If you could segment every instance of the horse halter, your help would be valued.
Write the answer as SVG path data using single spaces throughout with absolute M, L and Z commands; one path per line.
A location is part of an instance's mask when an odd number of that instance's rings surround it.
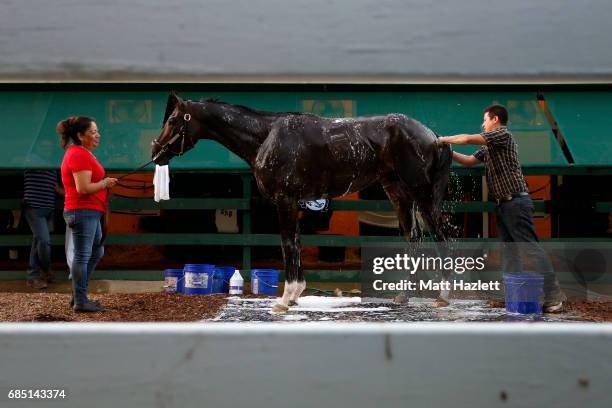
M 191 120 L 191 116 L 189 113 L 185 113 L 183 117 L 183 122 L 178 132 L 167 142 L 162 146 L 157 139 L 153 139 L 153 144 L 162 147 L 156 156 L 156 158 L 167 152 L 174 154 L 176 156 L 182 156 L 185 152 L 185 143 L 187 131 L 187 123 Z M 177 152 L 171 149 L 171 145 L 179 138 L 181 138 L 180 148 L 180 152 Z

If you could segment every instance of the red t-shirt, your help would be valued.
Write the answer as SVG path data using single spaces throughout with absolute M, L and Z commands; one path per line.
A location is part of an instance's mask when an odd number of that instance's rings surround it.
M 89 209 L 106 212 L 107 206 L 107 191 L 105 188 L 93 194 L 81 194 L 77 192 L 75 181 L 73 174 L 80 171 L 92 171 L 91 182 L 95 183 L 101 181 L 105 176 L 105 171 L 92 153 L 83 147 L 74 145 L 68 147 L 61 165 L 61 176 L 65 191 L 65 199 L 64 210 Z

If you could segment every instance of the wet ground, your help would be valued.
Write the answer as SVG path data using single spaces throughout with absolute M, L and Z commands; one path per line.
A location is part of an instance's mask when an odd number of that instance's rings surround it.
M 433 299 L 411 298 L 406 304 L 395 304 L 391 300 L 381 299 L 362 299 L 358 297 L 331 297 L 307 296 L 300 299 L 299 305 L 282 314 L 272 313 L 270 309 L 276 298 L 256 299 L 230 297 L 227 303 L 212 321 L 231 322 L 241 321 L 260 322 L 330 321 L 396 322 L 435 321 L 479 322 L 512 321 L 575 322 L 581 320 L 581 314 L 576 311 L 568 311 L 560 314 L 534 315 L 519 315 L 507 313 L 505 309 L 493 307 L 485 300 L 452 300 L 450 306 L 439 308 L 432 307 Z
M 228 297 L 222 294 L 214 295 L 191 295 L 158 293 L 104 294 L 92 294 L 91 298 L 102 303 L 107 311 L 91 314 L 73 312 L 69 306 L 70 294 L 66 293 L 0 293 L 0 322 L 50 322 L 54 321 L 75 322 L 186 322 L 195 321 L 218 322 L 340 322 L 412 322 L 416 321 L 435 322 L 445 321 L 468 322 L 520 321 L 537 322 L 574 322 L 579 321 L 612 322 L 612 301 L 570 301 L 565 303 L 564 313 L 539 316 L 530 316 L 507 314 L 501 301 L 453 299 L 448 307 L 436 308 L 432 307 L 433 299 L 421 298 L 411 298 L 407 304 L 396 304 L 386 299 L 364 299 L 357 297 L 311 296 L 300 297 L 299 304 L 283 314 L 273 314 L 270 310 L 276 299 L 259 295 L 245 295 L 241 297 Z

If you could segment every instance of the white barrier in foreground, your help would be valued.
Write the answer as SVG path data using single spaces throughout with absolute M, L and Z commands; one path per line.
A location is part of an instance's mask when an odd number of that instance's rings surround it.
M 38 324 L 0 324 L 0 407 L 239 407 L 406 407 L 484 407 L 507 406 L 542 407 L 612 406 L 612 324 L 447 323 L 357 324 L 338 323 L 260 324 Z M 64 389 L 67 397 L 55 400 L 7 399 L 11 390 Z

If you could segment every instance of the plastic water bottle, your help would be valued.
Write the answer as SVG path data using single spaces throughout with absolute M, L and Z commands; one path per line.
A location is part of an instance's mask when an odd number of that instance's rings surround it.
M 232 295 L 239 295 L 243 294 L 244 285 L 244 281 L 238 269 L 236 269 L 230 280 L 229 285 L 229 294 Z

